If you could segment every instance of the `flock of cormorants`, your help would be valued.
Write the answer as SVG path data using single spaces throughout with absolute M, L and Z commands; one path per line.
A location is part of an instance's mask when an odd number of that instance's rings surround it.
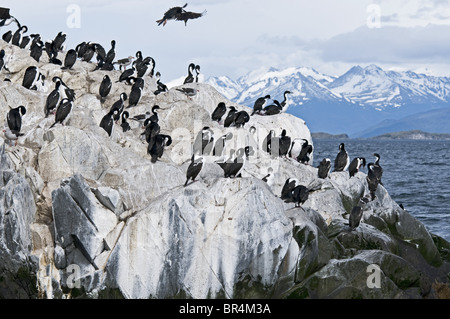
M 130 117 L 129 111 L 124 110 L 137 106 L 141 98 L 146 76 L 157 77 L 157 89 L 155 95 L 169 91 L 167 86 L 160 82 L 160 72 L 154 74 L 155 60 L 151 57 L 143 58 L 141 51 L 136 52 L 136 57 L 130 56 L 123 59 L 115 60 L 115 40 L 111 41 L 111 49 L 107 52 L 99 43 L 83 42 L 67 52 L 63 63 L 57 55 L 64 50 L 66 34 L 59 32 L 53 40 L 43 42 L 39 34 L 24 35 L 29 29 L 25 26 L 21 25 L 17 19 L 9 15 L 9 9 L 0 8 L 0 27 L 16 22 L 18 28 L 13 34 L 10 30 L 2 36 L 3 40 L 13 45 L 30 51 L 30 56 L 39 62 L 43 51 L 47 53 L 49 62 L 58 65 L 64 70 L 71 69 L 78 60 L 89 62 L 96 56 L 97 64 L 94 70 L 114 70 L 117 64 L 122 73 L 116 82 L 124 82 L 132 87 L 129 94 L 122 92 L 118 100 L 114 102 L 106 115 L 102 119 L 99 125 L 111 136 L 114 125 L 120 120 L 123 133 L 130 130 L 128 119 L 138 121 L 144 131 L 140 136 L 148 143 L 147 150 L 153 164 L 163 155 L 164 147 L 171 145 L 172 139 L 169 135 L 161 134 L 157 111 L 161 107 L 154 105 L 151 112 Z M 221 158 L 215 162 L 223 169 L 225 177 L 240 177 L 246 160 L 256 151 L 250 146 L 231 151 L 230 157 L 225 159 L 224 151 L 226 142 L 234 136 L 230 131 L 215 141 L 213 131 L 205 125 L 194 141 L 191 162 L 187 169 L 185 186 L 194 181 L 200 172 L 205 161 L 204 156 L 212 155 Z M 224 102 L 220 102 L 211 115 L 211 120 L 228 127 L 242 128 L 255 115 L 268 116 L 280 114 L 284 111 L 290 91 L 285 91 L 283 95 L 284 99 L 281 103 L 276 100 L 269 104 L 270 94 L 256 99 L 250 116 L 246 111 L 239 111 L 231 105 L 226 116 L 227 108 Z M 290 158 L 308 166 L 314 148 L 306 139 L 290 138 L 284 128 L 279 136 L 275 136 L 275 131 L 271 129 L 262 144 L 262 149 L 273 157 Z M 73 107 L 75 92 L 64 83 L 60 77 L 53 77 L 54 89 L 48 94 L 44 109 L 45 118 L 54 113 L 55 120 L 50 129 L 57 124 L 64 125 Z M 315 190 L 299 184 L 295 178 L 288 178 L 283 186 L 280 198 L 286 202 L 291 202 L 298 206 L 302 205 L 308 198 L 309 193 Z M 348 170 L 350 179 L 362 168 L 366 166 L 365 158 L 357 157 L 350 161 L 343 142 L 333 164 L 335 172 Z M 8 142 L 15 141 L 21 136 L 22 116 L 26 115 L 26 108 L 22 105 L 7 112 L 7 125 L 3 131 Z M 368 169 L 367 180 L 371 200 L 375 200 L 375 192 L 381 181 L 382 169 L 379 163 L 380 155 L 375 153 L 376 161 L 367 165 Z M 36 66 L 29 66 L 25 72 L 22 85 L 31 90 L 39 90 L 44 84 L 45 77 Z M 172 8 L 156 23 L 165 25 L 171 19 L 186 21 L 202 15 L 184 11 L 186 6 Z M 370 200 L 365 196 L 352 211 L 349 219 L 350 229 L 358 227 L 362 214 L 362 206 Z M 99 100 L 104 104 L 113 84 L 111 78 L 105 74 L 99 88 Z M 191 62 L 184 84 L 197 82 L 201 67 Z M 318 177 L 322 179 L 328 178 L 331 167 L 331 160 L 325 157 L 318 166 Z M 196 88 L 176 88 L 190 98 L 198 92 Z M 5 67 L 5 50 L 0 50 L 0 71 Z M 273 169 L 262 179 L 267 182 L 273 175 Z M 253 125 L 249 131 L 253 133 L 257 130 Z

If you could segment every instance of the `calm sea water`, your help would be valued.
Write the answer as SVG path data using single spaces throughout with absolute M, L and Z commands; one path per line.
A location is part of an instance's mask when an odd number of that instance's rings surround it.
M 383 183 L 392 198 L 399 204 L 403 204 L 406 210 L 422 222 L 429 231 L 450 241 L 450 141 L 396 140 L 351 140 L 343 140 L 351 161 L 354 157 L 361 156 L 366 158 L 367 163 L 376 161 L 372 153 L 380 153 L 380 164 L 383 168 Z M 328 140 L 314 139 L 314 166 L 317 167 L 320 161 L 326 157 L 331 158 L 333 170 L 334 159 L 338 151 L 340 140 Z M 367 166 L 361 170 L 367 174 Z

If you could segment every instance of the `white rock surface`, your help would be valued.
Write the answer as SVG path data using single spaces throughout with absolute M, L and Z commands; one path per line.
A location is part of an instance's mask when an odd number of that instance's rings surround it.
M 110 138 L 98 124 L 122 92 L 129 93 L 131 86 L 117 82 L 120 71 L 93 71 L 95 64 L 77 61 L 72 70 L 64 71 L 44 58 L 38 63 L 30 61 L 28 51 L 14 48 L 14 58 L 7 61 L 11 74 L 1 73 L 13 82 L 0 82 L 0 118 L 5 119 L 9 109 L 23 104 L 27 109 L 18 146 L 7 146 L 0 169 L 4 183 L 0 196 L 0 255 L 7 260 L 5 273 L 15 273 L 24 262 L 37 279 L 37 296 L 49 298 L 71 297 L 66 292 L 73 266 L 79 267 L 75 280 L 91 298 L 113 288 L 126 298 L 163 298 L 178 297 L 201 298 L 254 298 L 281 297 L 301 291 L 310 297 L 331 296 L 310 286 L 312 276 L 324 282 L 334 273 L 345 284 L 361 287 L 361 282 L 348 277 L 344 265 L 365 265 L 376 260 L 378 252 L 396 254 L 407 243 L 416 245 L 418 256 L 434 266 L 443 264 L 440 251 L 423 225 L 397 205 L 381 185 L 377 191 L 377 199 L 365 206 L 361 227 L 349 234 L 345 225 L 352 207 L 367 193 L 366 174 L 360 173 L 350 180 L 347 173 L 332 173 L 326 181 L 317 179 L 317 168 L 298 163 L 290 158 L 273 158 L 261 150 L 262 142 L 272 128 L 278 136 L 284 128 L 292 138 L 303 138 L 313 143 L 310 133 L 303 120 L 287 114 L 272 116 L 253 116 L 243 128 L 227 127 L 210 120 L 210 115 L 219 102 L 250 112 L 250 108 L 232 103 L 209 85 L 201 83 L 185 85 L 199 90 L 196 96 L 188 98 L 174 87 L 167 92 L 156 96 L 152 93 L 156 88 L 155 79 L 146 76 L 143 96 L 138 106 L 128 109 L 131 116 L 143 114 L 156 104 L 162 108 L 158 111 L 161 133 L 170 135 L 174 140 L 155 164 L 151 163 L 146 144 L 139 138 L 142 131 L 137 122 L 129 120 L 132 130 L 124 133 L 117 124 Z M 219 159 L 209 155 L 196 182 L 184 187 L 194 139 L 204 126 L 210 126 L 216 139 L 229 132 L 234 133 L 227 150 L 250 146 L 256 150 L 244 167 L 241 178 L 224 178 L 222 169 L 214 162 Z M 60 76 L 76 93 L 72 114 L 66 125 L 49 128 L 54 121 L 53 115 L 44 119 L 44 108 L 47 95 L 54 87 L 53 76 Z M 314 190 L 300 209 L 278 198 L 287 178 L 295 178 L 302 184 Z M 24 70 L 35 64 L 46 77 L 45 92 L 28 90 L 21 86 Z M 99 100 L 98 87 L 104 74 L 109 74 L 113 82 L 111 93 L 102 105 Z M 394 279 L 381 297 L 403 296 Z M 408 262 L 409 254 L 400 254 L 391 260 L 398 265 Z M 261 180 L 271 167 L 274 176 L 269 185 Z M 13 47 L 0 40 L 0 45 L 10 57 Z M 0 296 L 11 296 L 6 291 L 0 283 Z M 248 131 L 251 125 L 257 129 L 254 135 Z M 373 296 L 363 291 L 362 296 Z

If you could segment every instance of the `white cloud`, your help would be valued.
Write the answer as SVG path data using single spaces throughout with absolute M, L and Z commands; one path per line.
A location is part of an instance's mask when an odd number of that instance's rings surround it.
M 296 0 L 263 1 L 251 0 L 220 0 L 216 1 L 198 0 L 131 0 L 71 0 L 65 1 L 41 0 L 30 10 L 30 1 L 18 0 L 2 0 L 2 6 L 10 7 L 12 13 L 29 26 L 31 33 L 40 33 L 46 38 L 53 38 L 59 30 L 68 33 L 68 47 L 74 47 L 82 41 L 96 41 L 108 48 L 112 39 L 116 39 L 118 56 L 127 56 L 141 50 L 145 56 L 152 56 L 156 61 L 156 68 L 168 82 L 185 74 L 187 65 L 192 61 L 202 65 L 202 73 L 210 75 L 228 75 L 234 78 L 254 69 L 268 65 L 280 68 L 292 66 L 311 66 L 322 72 L 336 75 L 355 63 L 378 63 L 386 65 L 406 65 L 424 69 L 439 65 L 441 70 L 445 69 L 449 40 L 444 31 L 433 34 L 424 28 L 413 31 L 404 28 L 431 24 L 450 25 L 450 0 L 340 0 L 324 0 L 320 1 Z M 189 10 L 200 12 L 207 9 L 206 17 L 189 22 L 186 28 L 183 22 L 171 21 L 164 27 L 156 25 L 156 21 L 171 7 L 187 3 Z M 66 24 L 67 15 L 66 8 L 71 3 L 79 4 L 82 12 L 80 29 L 69 29 Z M 381 29 L 367 29 L 366 22 L 368 16 L 367 7 L 372 4 L 378 5 L 381 10 Z
M 380 6 L 382 15 L 383 26 L 400 26 L 404 27 L 421 26 L 425 26 L 429 24 L 450 25 L 450 0 L 409 0 L 405 1 L 379 0 L 375 2 Z

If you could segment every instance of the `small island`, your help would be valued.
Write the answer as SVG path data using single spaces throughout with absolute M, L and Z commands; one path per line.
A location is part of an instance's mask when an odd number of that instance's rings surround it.
M 426 132 L 419 130 L 412 130 L 410 131 L 403 131 L 397 132 L 387 133 L 373 137 L 371 138 L 374 139 L 402 139 L 423 140 L 450 140 L 450 134 L 442 133 L 432 133 Z
M 323 132 L 317 132 L 315 133 L 311 133 L 311 137 L 314 139 L 337 139 L 335 140 L 349 139 L 349 136 L 346 134 L 331 134 Z

